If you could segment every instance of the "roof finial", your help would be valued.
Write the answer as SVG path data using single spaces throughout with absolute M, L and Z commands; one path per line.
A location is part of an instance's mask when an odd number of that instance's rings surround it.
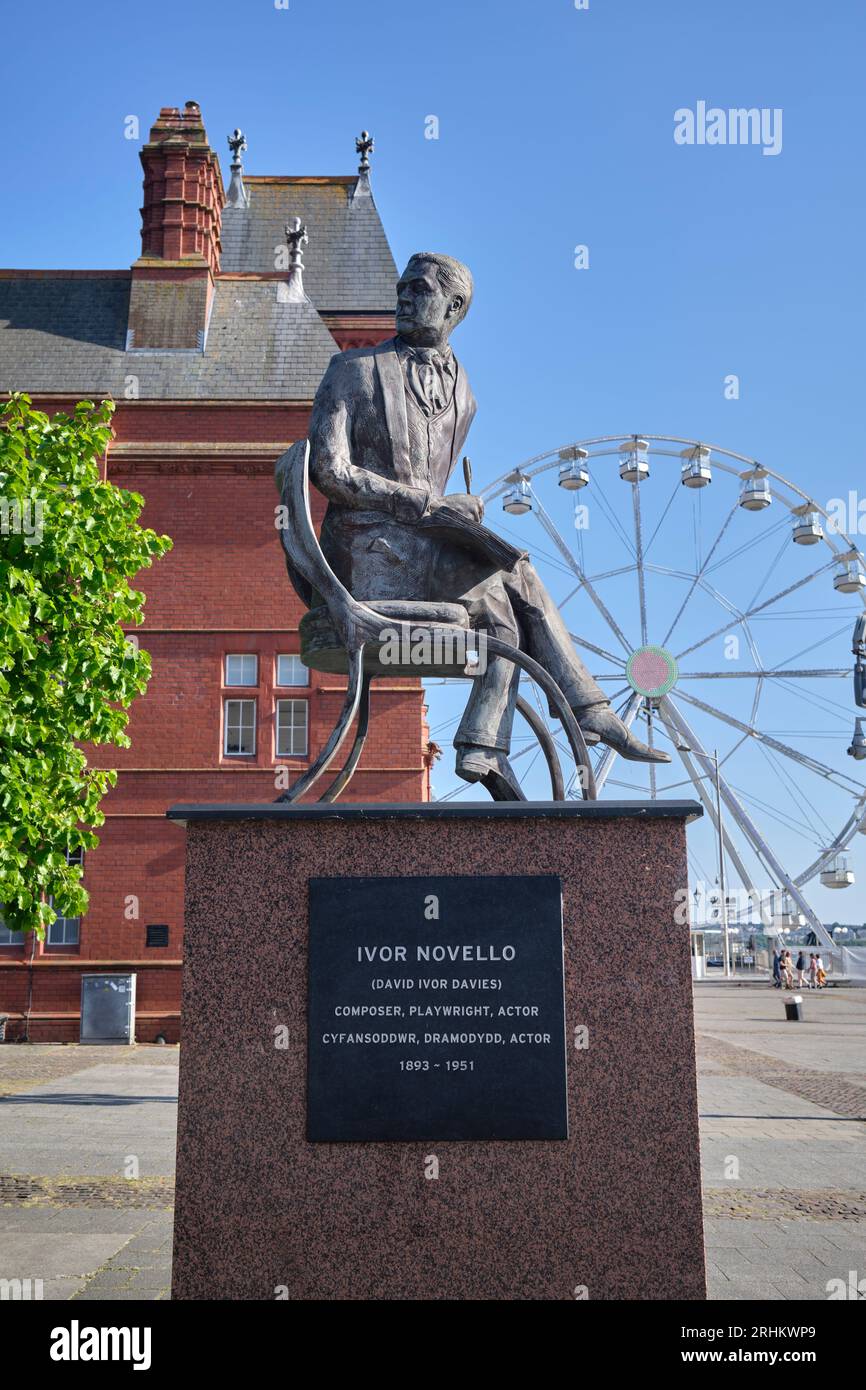
M 364 130 L 355 142 L 357 152 L 360 156 L 358 175 L 354 188 L 349 196 L 349 206 L 353 205 L 356 201 L 362 206 L 366 206 L 372 198 L 372 192 L 370 182 L 370 165 L 369 154 L 374 150 L 374 140 L 368 131 Z
M 374 140 L 365 129 L 355 141 L 356 151 L 361 157 L 358 171 L 360 175 L 368 174 L 371 166 L 368 156 L 373 152 L 374 146 Z
M 303 246 L 307 244 L 309 240 L 306 227 L 299 216 L 295 216 L 286 224 L 285 232 L 289 253 L 288 288 L 292 297 L 304 297 L 303 278 Z
M 247 148 L 246 138 L 241 130 L 237 128 L 228 137 L 228 143 L 232 158 L 230 167 L 231 171 L 231 180 L 227 195 L 226 203 L 227 207 L 245 208 L 249 207 L 249 197 L 243 182 L 243 172 L 241 160 L 241 155 Z

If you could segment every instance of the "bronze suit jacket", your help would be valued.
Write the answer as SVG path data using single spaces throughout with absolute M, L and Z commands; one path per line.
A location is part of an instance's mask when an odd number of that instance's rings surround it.
M 314 403 L 309 434 L 311 479 L 329 501 L 321 536 L 322 549 L 341 581 L 358 599 L 426 599 L 430 585 L 430 568 L 435 560 L 437 542 L 416 528 L 431 499 L 441 497 L 464 443 L 477 407 L 464 372 L 456 361 L 455 422 L 449 463 L 444 477 L 430 477 L 427 458 L 413 457 L 407 423 L 404 377 L 394 338 L 377 346 L 335 354 L 321 382 Z

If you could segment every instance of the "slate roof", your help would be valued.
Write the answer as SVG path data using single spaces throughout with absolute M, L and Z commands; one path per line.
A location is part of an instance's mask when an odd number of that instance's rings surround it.
M 367 192 L 353 199 L 356 179 L 257 178 L 245 175 L 244 181 L 250 200 L 249 208 L 226 207 L 223 212 L 221 269 L 225 272 L 274 272 L 275 247 L 285 246 L 285 225 L 290 217 L 299 216 L 307 227 L 309 241 L 304 253 L 306 292 L 320 311 L 339 310 L 393 312 L 396 299 L 397 268 L 372 196 Z
M 397 271 L 373 198 L 366 188 L 354 199 L 357 178 L 246 178 L 251 207 L 223 209 L 221 269 L 223 273 L 274 274 L 275 246 L 285 247 L 285 226 L 290 217 L 300 216 L 308 229 L 304 277 L 305 300 L 288 302 L 283 280 L 218 279 L 204 350 L 126 351 L 131 276 L 123 272 L 0 274 L 0 389 L 123 399 L 127 376 L 137 376 L 140 399 L 267 399 L 310 401 L 337 345 L 319 315 L 327 311 L 392 313 L 395 305 Z
M 43 277 L 0 278 L 0 389 L 123 398 L 127 376 L 137 376 L 141 399 L 249 399 L 310 400 L 337 345 L 308 299 L 286 303 L 286 287 L 282 281 L 217 280 L 205 351 L 125 351 L 130 277 L 113 275 L 62 278 L 54 275 Z

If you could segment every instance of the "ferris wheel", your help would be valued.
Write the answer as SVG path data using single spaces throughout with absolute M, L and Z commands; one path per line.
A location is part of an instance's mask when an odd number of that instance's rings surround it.
M 862 554 L 826 507 L 774 470 L 749 457 L 702 441 L 656 435 L 616 435 L 576 441 L 528 459 L 483 488 L 487 522 L 525 547 L 558 604 L 575 645 L 626 725 L 641 722 L 641 737 L 673 754 L 671 766 L 624 764 L 602 744 L 593 767 L 600 795 L 665 797 L 697 794 L 705 809 L 704 835 L 718 836 L 729 883 L 739 881 L 736 914 L 745 922 L 758 902 L 761 920 L 807 921 L 825 946 L 834 944 L 805 891 L 846 888 L 854 884 L 856 851 L 866 835 L 866 786 L 860 765 L 866 758 L 865 719 L 856 712 L 866 708 L 866 570 Z M 512 761 L 530 798 L 539 745 L 531 728 L 516 728 Z M 693 880 L 713 881 L 710 852 L 696 835 L 690 857 Z M 549 732 L 563 746 L 557 724 Z M 445 799 L 462 794 L 455 785 Z

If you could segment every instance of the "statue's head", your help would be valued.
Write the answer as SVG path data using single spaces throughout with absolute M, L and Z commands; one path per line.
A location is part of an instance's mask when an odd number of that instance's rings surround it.
M 406 341 L 417 346 L 434 346 L 448 336 L 468 312 L 473 292 L 473 280 L 468 267 L 446 255 L 422 251 L 411 257 L 397 285 L 396 325 L 398 334 Z

